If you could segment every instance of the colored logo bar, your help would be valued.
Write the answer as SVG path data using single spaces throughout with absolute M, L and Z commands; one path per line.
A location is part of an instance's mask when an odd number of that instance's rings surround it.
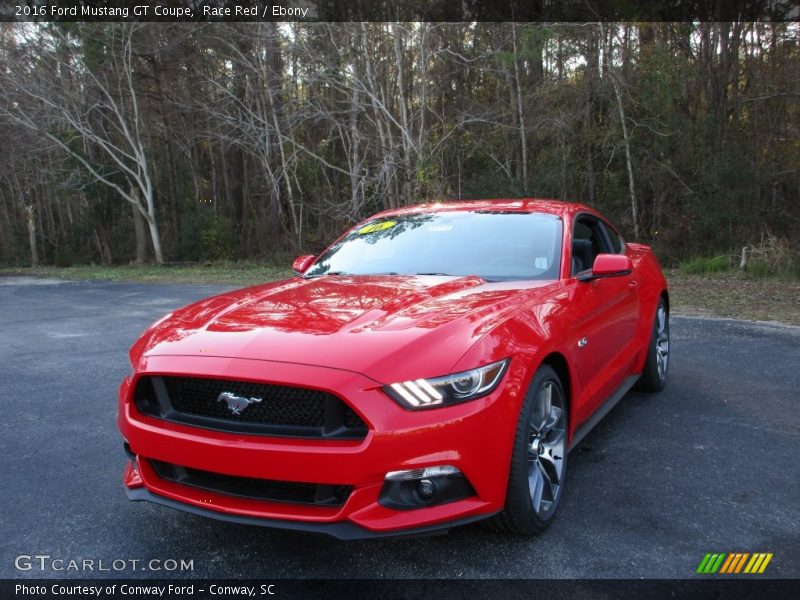
M 699 574 L 736 574 L 740 573 L 751 574 L 759 574 L 764 572 L 767 566 L 773 557 L 773 553 L 707 553 L 699 565 L 696 571 Z

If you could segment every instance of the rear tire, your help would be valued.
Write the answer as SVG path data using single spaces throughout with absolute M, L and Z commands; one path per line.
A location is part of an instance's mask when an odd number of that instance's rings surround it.
M 536 373 L 526 395 L 520 413 L 513 447 L 505 507 L 502 513 L 492 518 L 490 524 L 496 529 L 504 532 L 527 535 L 533 534 L 543 530 L 550 525 L 556 512 L 563 491 L 566 474 L 568 417 L 566 397 L 557 374 L 550 366 L 544 365 Z
M 648 353 L 644 369 L 638 383 L 638 388 L 643 391 L 650 392 L 658 392 L 664 389 L 666 384 L 669 364 L 670 343 L 669 322 L 669 314 L 663 296 L 659 301 L 652 329 L 651 339 L 649 344 Z

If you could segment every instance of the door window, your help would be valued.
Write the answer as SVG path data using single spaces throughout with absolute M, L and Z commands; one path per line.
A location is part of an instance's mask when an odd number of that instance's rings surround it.
M 610 242 L 612 252 L 618 254 L 623 254 L 625 250 L 625 244 L 621 237 L 611 226 L 604 222 L 602 222 L 602 226 L 607 236 L 608 241 Z
M 597 255 L 608 252 L 607 242 L 598 219 L 584 215 L 579 217 L 576 221 L 573 233 L 571 273 L 575 275 L 590 270 Z

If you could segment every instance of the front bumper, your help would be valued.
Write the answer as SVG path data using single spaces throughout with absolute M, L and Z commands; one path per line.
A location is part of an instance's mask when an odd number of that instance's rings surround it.
M 145 488 L 128 488 L 126 492 L 129 499 L 133 501 L 146 501 L 213 519 L 238 524 L 266 527 L 276 529 L 328 535 L 341 540 L 388 539 L 403 537 L 423 537 L 448 533 L 450 528 L 482 520 L 490 515 L 480 514 L 475 516 L 462 518 L 434 525 L 398 530 L 372 531 L 348 521 L 325 523 L 247 517 L 224 513 L 214 510 L 209 510 L 154 494 Z
M 126 488 L 131 499 L 150 501 L 223 520 L 330 534 L 339 538 L 390 537 L 401 534 L 424 535 L 443 528 L 487 517 L 503 509 L 511 450 L 524 375 L 512 364 L 500 387 L 490 396 L 456 406 L 424 411 L 406 411 L 380 391 L 380 384 L 357 373 L 305 365 L 210 357 L 156 356 L 141 359 L 137 375 L 182 375 L 265 381 L 278 384 L 311 387 L 335 393 L 345 400 L 370 427 L 364 440 L 331 440 L 267 437 L 215 431 L 179 424 L 140 414 L 131 400 L 135 378 L 127 378 L 120 387 L 118 425 L 134 457 L 126 470 Z M 151 459 L 225 475 L 295 482 L 353 486 L 352 492 L 342 506 L 320 506 L 260 500 L 196 488 L 160 478 L 149 464 Z M 473 487 L 476 495 L 461 500 L 409 510 L 394 510 L 377 502 L 387 472 L 445 464 L 457 466 Z

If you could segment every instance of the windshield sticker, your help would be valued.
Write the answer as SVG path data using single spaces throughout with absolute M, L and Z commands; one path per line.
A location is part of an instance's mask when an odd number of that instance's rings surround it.
M 547 257 L 536 257 L 535 260 L 535 268 L 544 270 L 547 269 L 547 265 L 548 261 Z
M 382 231 L 389 229 L 398 223 L 395 221 L 384 221 L 380 222 L 374 223 L 364 226 L 356 232 L 361 235 Z
M 448 225 L 443 224 L 439 225 L 433 225 L 429 226 L 427 230 L 431 232 L 440 232 L 449 231 L 453 229 L 453 225 Z

